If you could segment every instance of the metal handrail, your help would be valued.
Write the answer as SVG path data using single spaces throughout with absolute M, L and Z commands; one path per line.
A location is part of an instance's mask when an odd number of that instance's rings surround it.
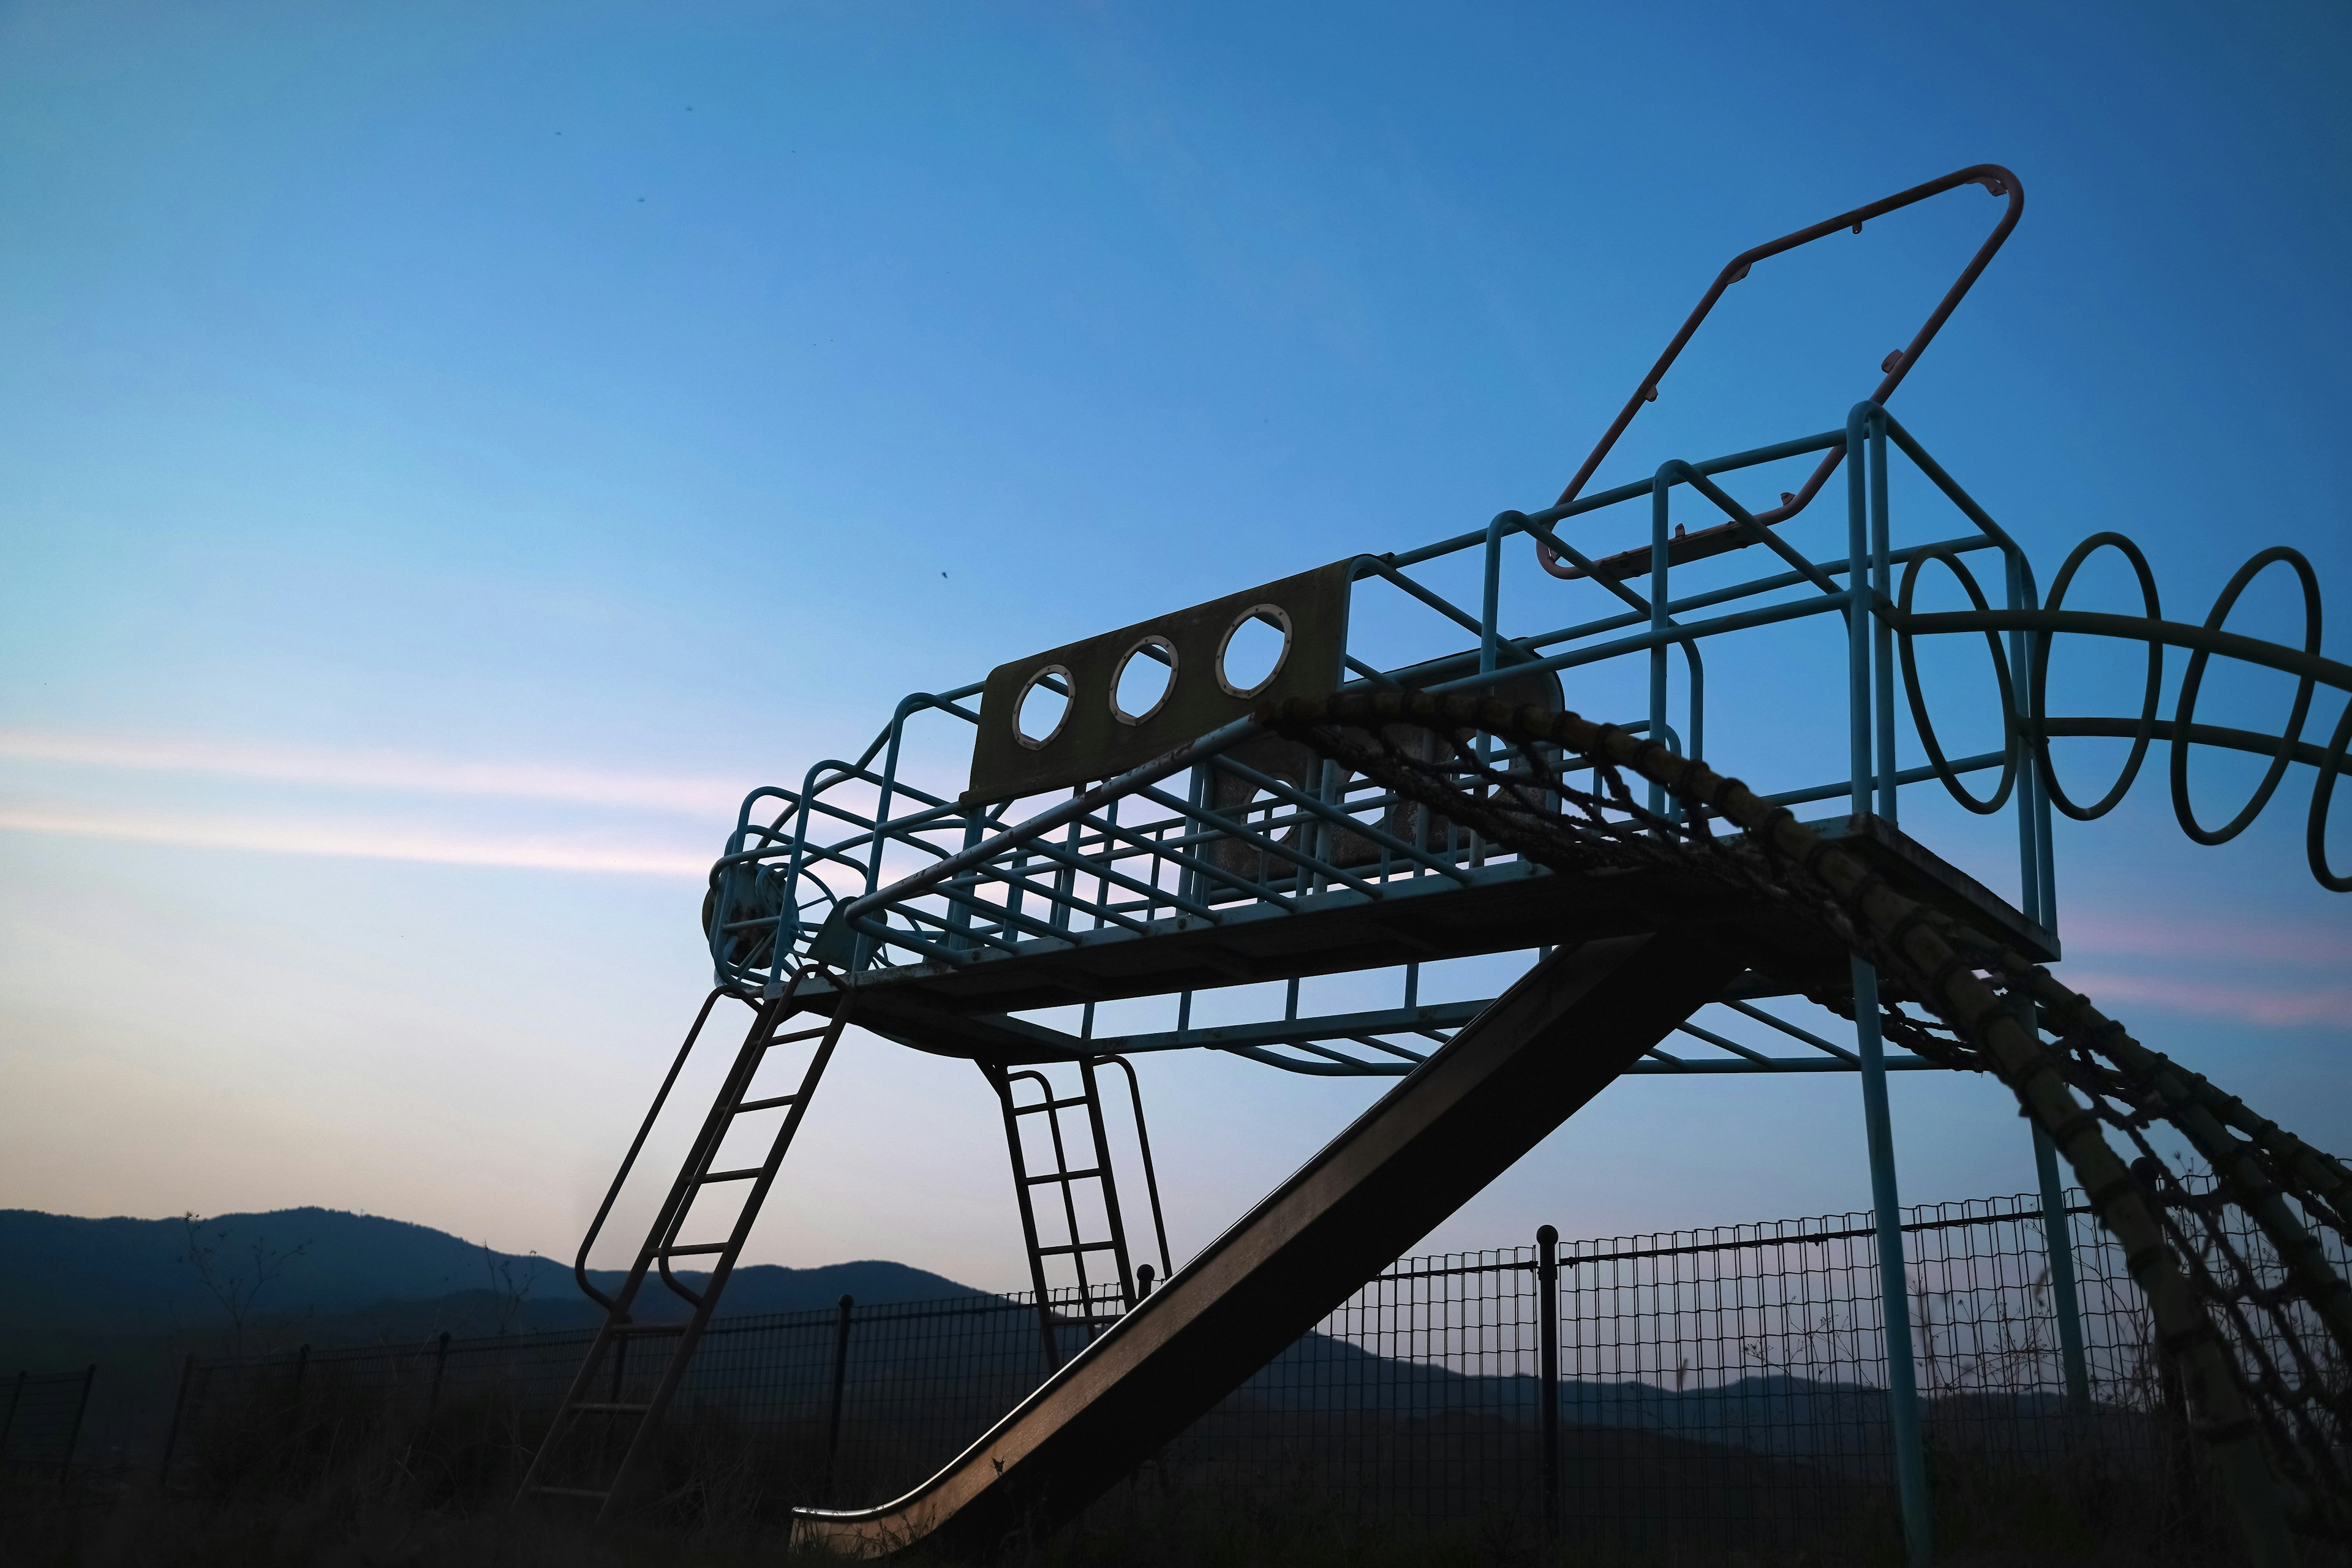
M 1730 285 L 1746 278 L 1753 265 L 1847 228 L 1858 235 L 1866 221 L 1957 188 L 1976 184 L 2008 203 L 2001 217 L 1907 345 L 1882 362 L 1883 378 L 1868 401 L 1883 405 L 1896 389 L 2016 226 L 2024 206 L 2021 182 L 2006 167 L 1987 163 L 1962 169 L 1744 251 L 1728 261 L 1558 499 L 1559 507 L 1572 503 L 1645 403 L 1655 401 L 1661 381 Z M 1754 524 L 1769 528 L 1803 510 L 1846 455 L 1842 445 L 1827 453 L 1799 489 L 1778 507 L 1752 515 Z M 1672 559 L 1679 563 L 1737 547 L 1738 531 L 1727 525 L 1683 536 L 1675 542 Z M 1555 578 L 1572 579 L 1587 575 L 1581 568 L 1562 566 L 1556 552 L 1539 539 L 1537 556 L 1544 570 Z M 1645 549 L 1596 563 L 1595 575 L 1608 574 L 1614 566 L 1628 574 L 1647 564 Z

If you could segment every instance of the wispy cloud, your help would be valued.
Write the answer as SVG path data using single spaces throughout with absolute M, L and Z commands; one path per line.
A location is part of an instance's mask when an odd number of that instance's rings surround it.
M 2352 932 L 2294 925 L 2252 915 L 2216 919 L 2210 914 L 2154 921 L 2105 911 L 2068 911 L 2063 915 L 2063 933 L 2069 952 L 2123 955 L 2173 960 L 2226 958 L 2326 968 L 2340 972 L 2352 970 Z
M 2352 987 L 2338 985 L 2267 985 L 2118 972 L 2084 971 L 2070 963 L 2057 971 L 2062 981 L 2112 1015 L 2124 1010 L 2117 1004 L 2139 1002 L 2198 1016 L 2277 1027 L 2313 1026 L 2352 1027 Z
M 749 786 L 741 781 L 708 776 L 633 772 L 537 763 L 468 761 L 392 752 L 345 750 L 187 739 L 79 735 L 0 729 L 0 759 L 167 773 L 205 773 L 272 782 L 378 791 L 514 798 L 688 815 L 706 820 L 730 816 Z
M 0 830 L 91 837 L 181 847 L 282 854 L 576 872 L 704 879 L 711 858 L 667 848 L 535 838 L 477 837 L 364 826 L 331 826 L 261 820 L 169 818 L 0 806 Z

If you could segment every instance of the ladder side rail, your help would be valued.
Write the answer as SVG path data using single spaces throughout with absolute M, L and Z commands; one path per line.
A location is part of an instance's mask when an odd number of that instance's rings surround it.
M 1084 1320 L 1095 1313 L 1087 1284 L 1087 1245 L 1077 1230 L 1077 1197 L 1070 1182 L 1070 1152 L 1061 1139 L 1061 1108 L 1052 1081 L 1041 1074 L 1034 1074 L 1045 1088 L 1045 1124 L 1047 1135 L 1054 1141 L 1054 1174 L 1036 1184 L 1053 1183 L 1061 1188 L 1061 1215 L 1070 1236 L 1070 1268 L 1077 1276 L 1077 1317 Z
M 1060 1361 L 1049 1295 L 1045 1282 L 1038 1237 L 1012 1086 L 1015 1075 L 1043 1079 L 1034 1073 L 1012 1074 L 1001 1066 L 981 1062 L 981 1069 L 999 1097 L 1004 1122 L 1017 1206 L 1029 1263 L 1046 1366 L 1049 1372 L 1058 1368 Z M 1044 1084 L 1048 1100 L 1052 1099 L 1051 1085 Z
M 620 1341 L 619 1328 L 628 1321 L 628 1311 L 643 1284 L 650 1258 L 661 1237 L 670 1228 L 671 1213 L 687 1184 L 683 1170 L 656 1216 L 647 1237 L 616 1297 L 606 1297 L 588 1284 L 585 1274 L 586 1257 L 686 1060 L 724 988 L 718 988 L 707 997 L 583 1245 L 574 1268 L 580 1286 L 605 1308 L 605 1315 L 522 1479 L 520 1493 L 526 1496 L 539 1485 L 540 1477 L 577 1426 L 606 1355 Z M 750 1039 L 759 1039 L 771 1029 L 767 1019 L 778 1004 L 772 1003 L 760 1007 Z M 723 1093 L 713 1110 L 729 1100 Z
M 1117 1189 L 1115 1171 L 1103 1113 L 1097 1077 L 1093 1058 L 1082 1058 L 1079 1065 L 1095 1155 L 1117 1273 L 1120 1311 L 1131 1310 L 1136 1303 L 1132 1268 Z M 1086 1299 L 1085 1310 L 1090 1323 L 1096 1312 L 1090 1293 Z M 1076 1184 L 1066 1177 L 1065 1194 Z
M 746 1240 L 803 1120 L 814 1089 L 834 1052 L 853 1007 L 845 995 L 813 1057 L 797 1092 L 751 1189 L 740 1207 L 723 1251 L 718 1256 L 706 1288 L 697 1300 L 695 1310 L 674 1349 L 617 1469 L 598 1517 L 602 1523 L 627 1502 L 625 1487 L 638 1458 L 650 1442 L 686 1373 Z M 705 1152 L 706 1162 L 716 1148 Z M 765 1049 L 764 1030 L 759 1037 Z
M 703 1002 L 577 1251 L 573 1271 L 578 1289 L 609 1312 L 626 1312 L 625 1302 L 605 1296 L 590 1282 L 587 1259 L 657 1119 L 718 1000 L 730 993 L 723 987 L 715 987 Z
M 1098 1064 L 1116 1066 L 1125 1074 L 1129 1085 L 1146 1190 L 1150 1205 L 1162 1279 L 1173 1273 L 1173 1269 L 1140 1095 L 1139 1077 L 1131 1065 L 1123 1056 L 1108 1055 L 1096 1058 Z
M 633 1284 L 650 1268 L 656 1268 L 664 1284 L 682 1300 L 698 1307 L 701 1297 L 674 1278 L 669 1258 L 709 1167 L 732 1124 L 737 1109 L 765 1057 L 778 1025 L 791 1013 L 798 975 L 792 985 L 762 1005 L 683 1164 L 634 1270 Z

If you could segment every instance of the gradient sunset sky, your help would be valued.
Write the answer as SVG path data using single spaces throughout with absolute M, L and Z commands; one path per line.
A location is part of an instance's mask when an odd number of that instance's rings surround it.
M 2051 572 L 2077 538 L 2120 528 L 2149 552 L 2174 618 L 2201 621 L 2221 581 L 2263 544 L 2302 549 L 2333 599 L 2325 651 L 2352 658 L 2352 14 L 2340 5 L 7 5 L 0 16 L 0 1205 L 138 1216 L 326 1204 L 421 1221 L 508 1248 L 567 1254 L 709 978 L 695 924 L 703 876 L 745 791 L 863 745 L 904 691 L 961 685 L 1004 659 L 1362 551 L 1402 549 L 1548 503 L 1724 259 L 1748 245 L 1967 163 L 2006 163 L 2027 182 L 2024 222 L 1895 406 Z M 2200 850 L 2173 827 L 2159 760 L 2118 813 L 2059 833 L 2064 979 L 2306 1138 L 2352 1152 L 2352 906 L 2303 869 L 2304 773 L 2241 841 Z M 1853 1079 L 1622 1083 L 1436 1236 L 1476 1246 L 1864 1207 L 1869 1194 Z M 971 1068 L 864 1039 L 846 1047 L 754 1247 L 761 1262 L 891 1257 L 989 1287 L 1024 1282 L 996 1109 Z M 1984 231 L 1994 204 L 1964 192 L 1747 282 L 1601 479 L 1838 425 Z M 1193 1054 L 1143 1065 L 1180 1253 L 1202 1243 L 1381 1089 Z M 1960 1198 L 2031 1186 L 2028 1139 L 1997 1085 L 1916 1074 L 1894 1091 L 1906 1198 Z M 1708 754 L 1728 772 L 1781 765 L 1788 714 L 1832 712 L 1837 693 L 1796 668 L 1710 723 Z M 2288 683 L 2218 676 L 2207 716 L 2273 724 Z M 2270 574 L 2230 624 L 2300 641 L 2290 580 Z M 2078 667 L 2085 698 L 2132 710 L 2130 658 Z M 2200 758 L 2195 784 L 2209 819 L 2243 795 L 2245 769 Z M 1518 629 L 1569 620 L 1515 555 Z M 1928 810 L 1920 836 L 1975 866 L 1982 830 Z M 2111 556 L 2074 602 L 2135 609 Z

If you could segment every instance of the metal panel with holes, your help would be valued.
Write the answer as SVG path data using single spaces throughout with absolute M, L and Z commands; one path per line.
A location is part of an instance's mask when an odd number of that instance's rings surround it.
M 1247 713 L 1262 701 L 1330 694 L 1340 683 L 1352 562 L 1340 562 L 999 666 L 986 680 L 966 801 L 1009 799 L 1113 776 Z M 1223 655 L 1235 632 L 1255 619 L 1286 634 L 1279 662 L 1255 687 L 1226 680 Z M 1173 659 L 1165 695 L 1140 713 L 1127 713 L 1114 705 L 1118 676 L 1129 658 Z M 1068 689 L 1068 705 L 1056 725 L 1037 724 L 1043 734 L 1023 734 L 1019 725 L 1024 700 L 1040 681 L 1061 683 Z

